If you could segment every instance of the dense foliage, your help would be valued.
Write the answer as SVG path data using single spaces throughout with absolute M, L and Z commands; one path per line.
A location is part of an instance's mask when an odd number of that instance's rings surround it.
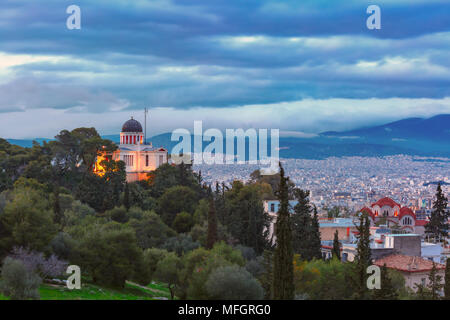
M 259 171 L 252 172 L 248 182 L 235 181 L 229 185 L 220 182 L 213 186 L 205 185 L 200 173 L 194 172 L 190 166 L 165 164 L 149 174 L 146 180 L 126 184 L 125 163 L 108 158 L 100 163 L 106 172 L 98 176 L 93 170 L 97 156 L 116 150 L 115 144 L 100 137 L 94 128 L 81 128 L 70 131 L 62 130 L 52 142 L 34 143 L 32 148 L 20 148 L 0 138 L 0 260 L 2 264 L 0 288 L 3 294 L 15 299 L 38 299 L 37 289 L 42 281 L 46 282 L 56 277 L 63 277 L 67 264 L 80 265 L 84 283 L 122 290 L 128 280 L 146 287 L 153 281 L 164 282 L 172 298 L 191 299 L 341 299 L 360 298 L 393 299 L 407 297 L 402 276 L 383 269 L 382 284 L 385 289 L 374 294 L 365 289 L 366 267 L 371 263 L 369 241 L 369 223 L 367 217 L 360 216 L 358 249 L 355 262 L 342 262 L 338 259 L 340 251 L 337 233 L 334 242 L 334 260 L 322 261 L 319 224 L 317 210 L 309 201 L 309 191 L 299 189 L 286 177 L 280 163 L 280 173 L 270 176 L 261 175 Z M 280 209 L 277 215 L 274 238 L 269 240 L 269 231 L 272 219 L 264 209 L 263 200 L 276 198 L 280 200 Z M 432 286 L 419 290 L 419 296 L 435 298 L 439 289 L 438 276 L 433 274 Z M 435 211 L 440 213 L 446 205 L 446 199 L 438 189 Z M 299 200 L 294 208 L 289 207 L 289 199 Z

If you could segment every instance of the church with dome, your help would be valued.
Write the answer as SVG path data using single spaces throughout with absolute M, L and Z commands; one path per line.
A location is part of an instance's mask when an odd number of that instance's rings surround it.
M 154 148 L 151 142 L 148 143 L 145 141 L 143 129 L 139 121 L 132 118 L 125 122 L 120 133 L 120 139 L 118 148 L 115 152 L 98 157 L 95 168 L 96 173 L 101 174 L 102 169 L 99 163 L 107 157 L 115 161 L 122 160 L 125 164 L 127 178 L 127 182 L 132 182 L 146 179 L 148 173 L 153 171 L 163 164 L 168 163 L 168 150 L 162 147 Z
M 371 204 L 370 207 L 364 207 L 359 211 L 368 214 L 370 220 L 372 225 L 379 223 L 386 225 L 388 227 L 396 227 L 407 233 L 413 233 L 424 234 L 424 227 L 427 222 L 426 220 L 418 219 L 415 214 L 410 208 L 402 206 L 391 198 L 385 197 Z

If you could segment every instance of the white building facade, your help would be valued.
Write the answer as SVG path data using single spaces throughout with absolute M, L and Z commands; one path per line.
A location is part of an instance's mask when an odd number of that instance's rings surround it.
M 106 155 L 106 157 L 111 156 L 112 160 L 116 161 L 121 160 L 125 163 L 127 178 L 127 182 L 132 182 L 147 179 L 148 177 L 148 173 L 154 171 L 160 166 L 168 162 L 168 150 L 162 147 L 154 148 L 151 142 L 149 143 L 145 143 L 144 135 L 141 124 L 135 119 L 132 118 L 125 122 L 120 133 L 120 141 L 118 149 L 110 155 Z M 98 165 L 96 167 L 97 172 L 101 171 Z

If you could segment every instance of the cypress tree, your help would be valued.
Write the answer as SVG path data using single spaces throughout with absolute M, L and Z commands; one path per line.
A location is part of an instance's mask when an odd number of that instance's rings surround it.
M 314 212 L 311 223 L 310 248 L 311 252 L 310 254 L 311 258 L 321 259 L 322 257 L 321 246 L 321 242 L 320 227 L 318 217 L 317 209 L 314 205 L 313 213 Z
M 356 273 L 355 294 L 356 298 L 361 299 L 367 298 L 367 279 L 368 277 L 367 272 L 367 268 L 371 263 L 370 240 L 370 222 L 367 213 L 361 213 L 359 220 L 359 225 L 357 226 L 357 230 L 359 233 L 358 237 L 358 241 L 355 259 L 356 263 L 355 265 Z
M 218 238 L 217 225 L 217 221 L 214 202 L 212 196 L 209 203 L 208 222 L 207 236 L 206 247 L 208 249 L 212 249 L 215 243 L 217 242 Z
M 444 290 L 445 298 L 446 300 L 450 300 L 450 258 L 447 258 L 446 262 L 445 275 L 445 279 Z
M 341 256 L 340 251 L 341 246 L 339 241 L 338 230 L 336 230 L 334 235 L 333 246 L 332 253 L 333 257 L 335 257 L 339 260 L 341 260 Z
M 430 290 L 431 298 L 432 299 L 437 301 L 440 297 L 440 293 L 441 291 L 444 286 L 442 283 L 442 277 L 439 275 L 437 273 L 436 265 L 434 261 L 433 260 L 433 265 L 429 275 L 429 282 L 428 289 Z
M 300 189 L 295 189 L 294 192 L 297 202 L 297 203 L 294 207 L 294 212 L 291 218 L 293 233 L 293 248 L 294 252 L 300 255 L 301 259 L 306 260 L 311 260 L 312 258 L 310 254 L 311 222 L 311 215 L 312 209 L 309 203 L 309 191 L 305 191 Z
M 395 300 L 399 297 L 398 296 L 396 289 L 393 287 L 392 282 L 388 274 L 388 270 L 386 266 L 386 264 L 384 264 L 381 269 L 380 282 L 381 289 L 374 289 L 374 298 L 378 300 Z
M 441 237 L 441 236 L 445 238 L 448 234 L 449 227 L 447 222 L 449 217 L 449 215 L 446 210 L 447 208 L 448 200 L 443 193 L 440 182 L 437 187 L 436 195 L 436 199 L 433 204 L 433 211 L 432 211 L 429 223 L 425 226 L 426 232 L 433 235 L 435 239 L 435 241 Z
M 186 164 L 185 166 L 184 161 L 181 161 L 180 165 L 178 167 L 179 171 L 180 170 L 178 179 L 179 178 L 180 179 L 179 181 L 180 185 L 185 186 L 189 185 L 188 184 Z M 199 182 L 200 184 L 200 179 Z
M 125 183 L 124 196 L 124 205 L 127 210 L 127 212 L 130 208 L 130 199 L 129 186 L 127 182 Z
M 292 232 L 290 221 L 288 193 L 288 179 L 284 175 L 284 170 L 280 162 L 279 164 L 280 170 L 280 184 L 277 194 L 280 204 L 275 227 L 276 240 L 276 244 L 274 256 L 273 285 L 273 298 L 280 300 L 292 300 L 294 297 L 293 261 Z
M 269 250 L 264 250 L 263 255 L 262 254 L 263 258 L 262 264 L 264 271 L 259 279 L 262 286 L 264 290 L 264 299 L 268 300 L 272 299 L 273 285 L 273 252 Z

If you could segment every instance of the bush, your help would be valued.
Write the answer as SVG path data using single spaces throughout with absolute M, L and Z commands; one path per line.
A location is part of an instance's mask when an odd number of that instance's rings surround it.
M 182 212 L 177 214 L 173 223 L 173 227 L 177 233 L 185 233 L 190 231 L 192 227 L 193 221 L 192 215 L 186 212 Z
M 149 248 L 151 249 L 146 249 L 143 254 L 144 264 L 146 268 L 148 271 L 150 280 L 152 280 L 157 267 L 158 262 L 164 259 L 168 252 L 167 250 L 155 248 Z
M 167 284 L 167 286 L 171 294 L 171 299 L 174 300 L 174 292 L 175 286 L 179 283 L 179 279 L 178 270 L 182 268 L 182 262 L 180 258 L 174 253 L 168 253 L 164 258 L 157 263 L 157 267 L 154 275 L 156 279 Z
M 41 283 L 40 277 L 28 270 L 21 261 L 7 257 L 4 261 L 2 271 L 2 280 L 0 283 L 0 292 L 14 300 L 39 299 L 39 293 L 38 289 Z
M 111 219 L 113 221 L 121 223 L 125 223 L 128 222 L 129 218 L 128 214 L 127 213 L 127 209 L 123 206 L 119 207 L 115 207 L 112 209 L 106 212 L 105 215 Z
M 110 222 L 95 230 L 88 232 L 81 241 L 78 250 L 78 264 L 82 270 L 86 270 L 92 277 L 94 283 L 111 287 L 124 288 L 126 280 L 139 278 L 139 274 L 142 260 L 142 251 L 137 244 L 135 233 L 132 229 L 118 223 Z
M 241 245 L 240 244 L 236 246 L 235 249 L 239 249 L 237 250 L 241 251 L 243 257 L 248 261 L 252 260 L 256 258 L 256 253 L 254 249 L 250 247 Z
M 190 251 L 197 249 L 201 245 L 197 242 L 193 241 L 190 235 L 184 234 L 179 234 L 178 236 L 167 239 L 167 241 L 163 244 L 162 248 L 172 252 L 174 252 L 179 256 L 183 255 Z
M 247 262 L 245 266 L 246 270 L 251 273 L 254 277 L 258 279 L 262 276 L 265 271 L 264 265 L 263 264 L 264 260 L 262 256 L 260 256 L 256 258 Z
M 29 272 L 35 273 L 39 275 L 44 279 L 48 278 L 52 278 L 60 276 L 64 274 L 67 268 L 68 264 L 66 261 L 59 260 L 58 257 L 53 254 L 47 259 L 45 258 L 43 253 L 34 251 L 30 251 L 21 247 L 14 247 L 11 257 L 12 258 L 21 262 Z
M 74 201 L 73 201 L 70 208 L 64 211 L 64 215 L 65 223 L 66 226 L 73 226 L 79 224 L 81 220 L 88 216 L 95 216 L 96 213 L 95 210 L 88 205 L 83 203 L 78 200 Z
M 62 259 L 69 260 L 73 252 L 74 248 L 76 245 L 76 240 L 75 240 L 68 234 L 64 232 L 59 232 L 53 239 L 50 243 L 50 245 L 51 249 L 54 254 Z
M 197 194 L 191 189 L 187 187 L 183 186 L 176 186 L 166 190 L 164 194 L 158 199 L 158 212 L 161 216 L 163 220 L 168 226 L 172 226 L 172 225 L 177 214 L 181 212 L 187 212 L 193 214 L 197 200 Z
M 172 237 L 176 235 L 175 231 L 168 227 L 161 219 L 156 213 L 145 211 L 141 220 L 131 219 L 128 224 L 134 229 L 136 234 L 138 245 L 143 249 L 155 247 L 161 247 L 169 237 Z
M 259 282 L 247 271 L 243 268 L 235 265 L 218 268 L 211 273 L 206 283 L 206 289 L 211 299 L 228 300 L 259 300 L 263 298 L 264 292 Z

